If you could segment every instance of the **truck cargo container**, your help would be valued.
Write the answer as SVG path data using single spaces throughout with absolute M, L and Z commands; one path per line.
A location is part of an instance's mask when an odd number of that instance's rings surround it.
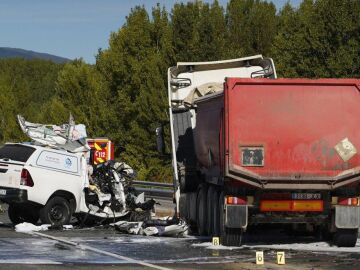
M 313 231 L 321 232 L 323 236 L 331 236 L 338 246 L 355 246 L 360 222 L 359 202 L 360 182 L 360 79 L 277 79 L 273 61 L 259 55 L 244 58 L 224 61 L 192 63 L 180 63 L 168 70 L 169 106 L 174 176 L 179 215 L 195 227 L 200 235 L 219 236 L 223 245 L 241 245 L 243 233 L 250 227 L 262 224 L 287 224 L 292 227 L 303 227 Z

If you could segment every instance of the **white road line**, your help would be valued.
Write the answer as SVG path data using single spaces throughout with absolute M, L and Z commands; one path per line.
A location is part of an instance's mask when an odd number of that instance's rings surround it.
M 95 248 L 85 245 L 80 244 L 75 242 L 52 236 L 37 232 L 32 232 L 31 234 L 50 239 L 66 244 L 74 246 L 79 248 L 83 250 L 93 251 L 94 252 L 108 256 L 119 259 L 127 261 L 131 263 L 137 264 L 156 269 L 163 270 L 173 270 L 173 269 L 160 266 L 149 263 L 147 263 L 143 261 L 134 259 L 114 253 L 112 253 Z

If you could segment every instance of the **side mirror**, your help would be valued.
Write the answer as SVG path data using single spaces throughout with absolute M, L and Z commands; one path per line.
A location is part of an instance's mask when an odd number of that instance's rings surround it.
M 157 127 L 156 130 L 156 136 L 157 150 L 160 154 L 164 154 L 165 152 L 165 144 L 164 140 L 163 127 L 161 126 L 162 127 Z

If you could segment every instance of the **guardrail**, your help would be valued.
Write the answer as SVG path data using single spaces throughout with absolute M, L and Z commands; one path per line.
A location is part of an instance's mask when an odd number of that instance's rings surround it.
M 138 192 L 144 192 L 146 197 L 157 198 L 169 200 L 172 200 L 173 196 L 173 185 L 168 183 L 153 182 L 143 181 L 137 181 L 137 180 L 132 182 Z

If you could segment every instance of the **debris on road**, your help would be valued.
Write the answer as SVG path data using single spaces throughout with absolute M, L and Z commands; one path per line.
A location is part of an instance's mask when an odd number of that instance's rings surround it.
M 41 231 L 45 231 L 53 229 L 59 229 L 59 227 L 52 227 L 51 224 L 43 224 L 38 226 L 31 223 L 24 222 L 16 225 L 15 226 L 15 230 L 16 232 L 25 233 L 37 232 Z M 64 225 L 60 227 L 62 228 L 60 229 L 66 230 L 70 230 L 74 229 L 73 225 Z
M 186 236 L 188 232 L 188 225 L 183 221 L 175 218 L 170 219 L 151 219 L 146 221 L 140 222 L 135 222 L 121 221 L 111 224 L 113 226 L 119 231 L 125 233 L 133 234 L 137 235 L 156 236 L 181 237 Z
M 24 233 L 28 233 L 36 231 L 47 231 L 51 225 L 49 224 L 43 224 L 39 226 L 37 226 L 31 223 L 24 222 L 24 223 L 17 224 L 15 227 L 15 231 L 17 232 Z

